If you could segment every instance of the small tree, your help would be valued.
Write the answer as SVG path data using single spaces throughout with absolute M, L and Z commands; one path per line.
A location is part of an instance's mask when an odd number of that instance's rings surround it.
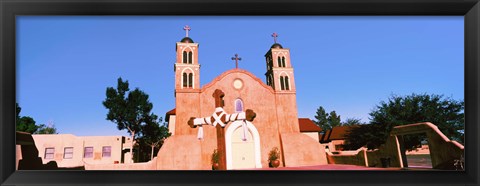
M 41 124 L 39 127 L 38 131 L 35 132 L 35 134 L 58 134 L 57 130 L 54 125 L 50 125 L 48 126 L 44 124 Z
M 328 120 L 328 124 L 330 127 L 331 130 L 332 128 L 337 126 L 341 126 L 341 120 L 340 115 L 337 115 L 335 111 L 331 111 L 327 119 Z
M 314 123 L 315 123 L 324 131 L 330 130 L 331 129 L 336 126 L 341 126 L 341 122 L 340 115 L 337 115 L 335 111 L 331 111 L 330 113 L 327 113 L 323 107 L 321 105 L 317 110 L 315 117 Z
M 150 122 L 143 126 L 142 131 L 142 135 L 141 140 L 147 145 L 151 147 L 151 155 L 150 160 L 153 159 L 154 153 L 154 149 L 159 147 L 163 144 L 164 140 L 170 136 L 171 136 L 171 134 L 168 130 L 164 123 L 160 125 L 161 121 L 162 123 L 162 118 L 159 118 L 157 122 L 155 118 L 151 118 L 154 119 Z
M 17 102 L 16 105 L 16 131 L 29 132 L 27 133 L 34 134 L 56 134 L 57 132 L 56 128 L 53 126 L 49 127 L 44 124 L 37 125 L 35 120 L 31 117 L 27 116 L 20 116 L 21 108 L 18 104 Z
M 148 100 L 149 96 L 145 93 L 137 88 L 130 92 L 128 81 L 123 81 L 122 78 L 118 78 L 117 84 L 117 88 L 109 87 L 106 90 L 106 98 L 103 102 L 103 104 L 108 110 L 107 117 L 106 119 L 111 121 L 117 124 L 117 129 L 122 130 L 127 129 L 129 134 L 131 135 L 132 141 L 130 151 L 133 160 L 133 149 L 135 142 L 137 136 L 139 136 L 143 125 L 153 122 L 158 117 L 154 114 L 150 113 L 154 105 Z
M 323 130 L 329 130 L 330 126 L 328 124 L 328 119 L 327 121 L 328 114 L 322 106 L 321 106 L 317 109 L 316 113 L 314 122 L 315 123 Z

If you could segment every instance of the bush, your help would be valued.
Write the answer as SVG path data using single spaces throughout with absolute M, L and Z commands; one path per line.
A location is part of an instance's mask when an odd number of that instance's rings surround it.
M 274 147 L 269 153 L 269 160 L 271 161 L 279 159 L 280 155 L 280 152 L 278 148 L 276 147 Z
M 212 164 L 215 163 L 219 163 L 220 154 L 219 153 L 217 149 L 214 149 L 214 152 L 213 152 L 211 160 Z

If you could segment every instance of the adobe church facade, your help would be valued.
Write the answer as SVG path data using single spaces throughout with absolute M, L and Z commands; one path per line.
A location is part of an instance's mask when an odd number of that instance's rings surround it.
M 212 95 L 217 88 L 225 93 L 223 110 L 230 114 L 243 112 L 247 109 L 253 109 L 257 117 L 251 122 L 243 121 L 229 122 L 225 127 L 226 163 L 227 169 L 242 169 L 265 168 L 269 166 L 268 157 L 270 150 L 275 147 L 279 148 L 281 152 L 281 166 L 302 166 L 328 164 L 324 149 L 319 142 L 308 136 L 300 133 L 296 101 L 296 91 L 294 71 L 290 58 L 290 50 L 276 42 L 276 34 L 274 34 L 275 42 L 270 48 L 266 48 L 266 63 L 265 83 L 248 71 L 237 68 L 226 71 L 204 86 L 200 86 L 200 80 L 201 74 L 199 56 L 199 44 L 194 42 L 188 35 L 189 28 L 186 26 L 187 36 L 176 43 L 176 61 L 174 65 L 175 77 L 175 109 L 166 114 L 172 136 L 167 139 L 157 155 L 157 170 L 211 170 L 211 155 L 217 147 L 217 137 L 215 127 L 209 125 L 203 126 L 203 139 L 197 139 L 198 128 L 191 128 L 187 123 L 191 117 L 201 118 L 212 115 L 215 111 L 215 101 Z M 247 124 L 242 126 L 243 122 Z

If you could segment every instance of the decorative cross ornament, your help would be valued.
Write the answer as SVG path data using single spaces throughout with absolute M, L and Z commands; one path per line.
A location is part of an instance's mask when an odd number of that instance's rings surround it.
M 237 70 L 238 68 L 238 61 L 242 59 L 238 57 L 238 54 L 235 54 L 235 57 L 230 58 L 233 60 L 235 60 L 236 66 Z
M 254 121 L 252 120 L 256 117 L 256 113 L 251 109 L 247 109 L 246 112 L 243 112 L 231 114 L 227 114 L 223 109 L 224 103 L 223 97 L 225 96 L 224 92 L 218 89 L 216 89 L 213 94 L 215 101 L 215 111 L 212 115 L 208 117 L 200 118 L 191 117 L 189 121 L 188 120 L 188 125 L 193 128 L 199 127 L 198 135 L 196 136 L 200 139 L 203 139 L 203 130 L 202 125 L 212 125 L 216 127 L 217 133 L 217 149 L 220 155 L 219 162 L 219 170 L 226 170 L 226 154 L 225 137 L 224 128 L 228 122 L 233 121 L 240 120 Z
M 188 35 L 188 32 L 192 29 L 187 25 L 183 28 L 186 32 L 186 37 L 190 37 Z
M 275 31 L 272 35 L 272 36 L 274 39 L 274 43 L 277 43 L 277 39 L 278 35 Z

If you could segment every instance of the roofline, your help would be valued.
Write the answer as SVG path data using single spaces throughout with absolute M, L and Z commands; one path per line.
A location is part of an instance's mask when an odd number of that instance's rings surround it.
M 256 81 L 262 86 L 268 90 L 273 94 L 275 93 L 275 92 L 272 87 L 269 86 L 264 83 L 257 77 L 251 73 L 245 70 L 241 69 L 233 69 L 225 72 L 215 78 L 210 82 L 205 85 L 201 88 L 200 92 L 204 92 L 207 89 L 214 85 L 214 84 L 222 79 L 228 75 L 234 73 L 243 73 L 249 76 Z

